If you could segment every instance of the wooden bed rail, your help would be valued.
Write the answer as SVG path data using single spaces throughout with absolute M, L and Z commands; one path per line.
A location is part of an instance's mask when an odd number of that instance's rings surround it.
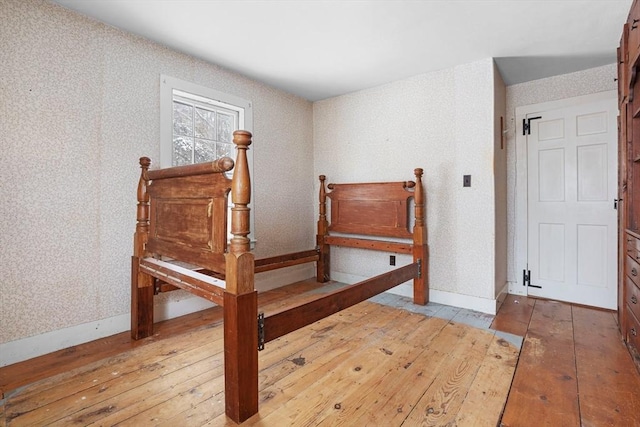
M 255 260 L 255 273 L 259 273 L 296 265 L 317 261 L 319 257 L 317 248 L 312 250 L 304 251 Z
M 326 236 L 324 240 L 326 244 L 333 246 L 338 246 L 355 248 L 407 254 L 413 254 L 413 246 L 409 243 L 405 243 L 384 241 L 368 239 L 364 239 L 348 237 L 334 236 Z
M 183 289 L 219 305 L 223 305 L 223 297 L 225 285 L 224 281 L 191 269 L 185 268 L 152 258 L 145 258 L 140 261 L 140 268 L 142 272 L 149 274 L 166 284 L 165 286 L 170 286 L 175 289 Z M 157 283 L 157 287 L 162 286 Z M 157 293 L 155 289 L 153 293 Z
M 420 276 L 422 268 L 420 263 L 413 263 L 408 265 L 361 282 L 339 289 L 317 299 L 293 308 L 287 309 L 271 315 L 265 316 L 263 322 L 263 331 L 260 335 L 264 338 L 264 343 L 271 341 L 282 336 L 368 299 L 413 278 Z
M 318 261 L 319 257 L 317 249 L 264 258 L 256 259 L 254 273 L 260 273 L 293 266 Z M 155 274 L 157 280 L 154 287 L 154 294 L 156 294 L 188 288 L 191 292 L 210 300 L 220 305 L 223 304 L 222 300 L 218 301 L 214 300 L 215 295 L 201 295 L 191 287 L 188 284 L 184 286 L 179 281 L 168 279 L 160 274 Z M 225 275 L 205 269 L 196 268 L 191 271 L 191 277 L 196 278 L 188 280 L 203 281 L 213 281 L 217 280 L 224 281 Z M 142 261 L 140 266 L 144 266 L 147 261 Z M 179 274 L 184 275 L 189 273 L 179 271 Z M 409 249 L 406 253 L 412 253 Z M 180 269 L 172 267 L 176 270 Z
M 227 172 L 233 169 L 234 165 L 234 160 L 226 156 L 211 162 L 192 164 L 154 170 L 149 170 L 147 173 L 147 180 L 157 180 L 171 178 L 192 176 L 213 173 L 220 173 Z

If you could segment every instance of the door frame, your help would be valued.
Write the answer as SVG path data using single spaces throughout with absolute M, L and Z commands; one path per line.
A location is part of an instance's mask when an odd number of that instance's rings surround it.
M 522 134 L 522 121 L 528 114 L 539 113 L 546 111 L 574 106 L 579 103 L 593 102 L 610 99 L 617 100 L 619 95 L 616 89 L 602 92 L 523 106 L 515 108 L 515 195 L 515 209 L 514 216 L 515 224 L 514 247 L 515 255 L 516 281 L 514 285 L 510 286 L 509 293 L 520 295 L 528 295 L 528 287 L 523 284 L 522 270 L 527 269 L 528 253 L 528 170 L 527 137 Z

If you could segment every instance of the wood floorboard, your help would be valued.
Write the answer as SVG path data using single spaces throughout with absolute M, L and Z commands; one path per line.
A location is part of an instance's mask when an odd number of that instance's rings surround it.
M 611 318 L 610 312 L 573 306 L 572 310 L 574 328 L 576 361 L 581 420 L 583 426 L 640 426 L 640 377 L 631 362 L 631 357 L 621 340 L 615 320 Z
M 311 407 L 316 398 L 321 398 L 326 395 L 321 388 L 318 392 L 317 385 L 325 383 L 328 374 L 332 374 L 336 370 L 344 363 L 352 360 L 351 353 L 356 349 L 373 345 L 381 339 L 381 333 L 398 318 L 402 311 L 390 308 L 384 307 L 382 312 L 378 313 L 372 318 L 368 316 L 360 317 L 357 323 L 352 324 L 353 330 L 345 340 L 338 333 L 333 334 L 318 342 L 314 349 L 309 349 L 303 365 L 298 365 L 289 373 L 269 382 L 260 392 L 261 409 L 259 414 L 250 420 L 250 424 L 256 421 L 272 422 L 273 418 L 281 416 L 282 408 L 290 408 L 300 411 L 299 417 L 307 417 L 304 408 Z M 300 398 L 313 388 L 318 396 L 308 400 Z M 293 334 L 305 333 L 300 329 Z M 291 363 L 283 362 L 292 368 Z
M 340 411 L 335 420 L 338 424 L 346 424 L 349 420 L 355 424 L 365 425 L 365 421 L 357 422 L 360 417 L 374 414 L 384 420 L 389 416 L 382 411 L 388 407 L 384 398 L 400 392 L 409 382 L 413 375 L 411 366 L 419 365 L 426 349 L 434 342 L 434 338 L 440 334 L 447 322 L 437 318 L 425 318 L 423 322 L 418 323 L 411 333 L 393 349 L 394 359 L 387 358 L 376 369 L 376 375 L 369 376 L 366 381 L 362 381 L 356 391 L 339 399 Z M 318 425 L 330 425 L 329 420 L 321 420 Z M 402 407 L 397 407 L 395 412 L 403 412 Z
M 434 371 L 435 377 L 426 389 L 405 421 L 409 425 L 453 425 L 466 394 L 486 354 L 493 335 L 469 329 L 464 333 L 474 335 L 471 339 L 463 340 L 455 346 L 445 346 L 447 356 L 443 359 L 443 363 Z
M 524 343 L 502 421 L 502 426 L 521 426 L 525 425 L 538 426 L 579 426 L 580 420 L 577 393 L 575 358 L 573 344 L 573 329 L 570 305 L 551 301 L 537 300 Z
M 535 304 L 535 299 L 524 296 L 508 294 L 505 299 L 489 328 L 501 331 L 524 337 L 528 329 Z
M 437 304 L 419 308 L 406 299 L 388 294 L 372 299 L 387 305 L 365 302 L 266 344 L 268 349 L 259 353 L 259 388 L 260 412 L 245 423 L 254 426 L 313 425 L 378 425 L 537 426 L 640 426 L 640 377 L 619 335 L 615 313 L 509 294 L 487 330 L 487 316 Z M 224 414 L 224 385 L 222 351 L 222 309 L 214 308 L 156 324 L 153 338 L 131 342 L 128 332 L 67 349 L 0 369 L 0 388 L 5 399 L 0 401 L 0 426 L 130 425 L 135 426 L 235 426 Z M 268 313 L 306 301 L 342 285 L 333 282 L 327 286 L 309 280 L 258 295 L 260 310 Z M 496 330 L 524 337 L 522 349 L 506 342 Z M 470 318 L 479 329 L 459 323 Z
M 383 420 L 389 421 L 389 425 L 400 425 L 414 409 L 418 401 L 424 394 L 426 390 L 435 380 L 435 375 L 441 365 L 445 364 L 449 355 L 445 349 L 456 347 L 462 340 L 469 329 L 459 324 L 446 323 L 436 327 L 438 333 L 422 350 L 412 362 L 394 378 L 384 378 L 382 387 L 378 388 L 368 411 L 363 411 L 358 418 L 354 421 L 354 425 L 375 425 Z M 407 384 L 412 384 L 408 389 Z
M 308 361 L 309 365 L 305 364 L 306 369 L 298 371 L 304 376 L 287 376 L 274 383 L 264 391 L 269 396 L 268 409 L 277 409 L 277 411 L 261 411 L 258 418 L 265 422 L 270 423 L 275 413 L 279 419 L 282 413 L 290 414 L 288 424 L 310 425 L 317 424 L 327 417 L 337 413 L 345 406 L 342 401 L 351 393 L 360 388 L 353 388 L 352 384 L 365 382 L 372 376 L 379 372 L 378 368 L 385 363 L 385 359 L 392 355 L 395 349 L 394 333 L 390 330 L 395 325 L 406 321 L 401 310 L 393 310 L 386 316 L 382 316 L 383 321 L 373 325 L 366 324 L 358 328 L 358 332 L 348 340 L 340 340 L 339 346 L 341 354 L 337 357 L 333 357 L 324 365 L 317 364 L 313 367 L 314 360 Z M 320 357 L 324 356 L 325 350 L 315 353 Z
M 155 345 L 145 347 L 134 353 L 129 352 L 112 359 L 108 359 L 108 363 L 97 362 L 87 367 L 72 371 L 60 382 L 56 376 L 38 384 L 38 387 L 28 389 L 17 398 L 7 400 L 7 414 L 20 414 L 20 424 L 27 425 L 85 425 L 90 418 L 87 414 L 99 416 L 119 410 L 124 404 L 123 394 L 133 390 L 133 399 L 139 400 L 153 390 L 153 381 L 159 379 L 166 388 L 173 385 L 165 381 L 182 381 L 185 371 L 181 368 L 199 366 L 198 362 L 211 358 L 210 354 L 218 354 L 218 359 L 202 365 L 202 369 L 221 369 L 222 361 L 221 347 L 222 333 L 221 328 L 216 328 L 210 331 L 202 331 L 198 334 L 188 334 L 178 340 L 166 340 Z M 210 342 L 211 332 L 218 336 Z
M 469 389 L 453 425 L 462 426 L 474 425 L 479 426 L 492 426 L 494 421 L 490 414 L 503 413 L 513 375 L 515 371 L 519 355 L 519 349 L 513 346 L 498 336 L 493 336 L 487 355 L 484 359 L 474 380 Z

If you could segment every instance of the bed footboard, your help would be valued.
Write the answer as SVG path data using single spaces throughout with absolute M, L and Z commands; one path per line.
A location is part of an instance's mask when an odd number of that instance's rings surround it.
M 428 278 L 429 260 L 425 214 L 425 194 L 422 182 L 423 169 L 414 169 L 415 181 L 388 182 L 357 184 L 325 184 L 326 176 L 320 175 L 319 213 L 318 230 L 316 239 L 320 258 L 317 264 L 317 281 L 322 282 L 330 281 L 330 246 L 339 246 L 412 255 L 414 264 L 421 265 L 420 274 L 408 279 L 413 279 L 413 295 L 414 303 L 421 305 L 427 304 L 429 297 Z M 409 230 L 409 201 L 412 197 L 414 201 L 414 219 L 413 229 Z M 330 199 L 331 223 L 327 217 L 327 199 Z M 396 239 L 406 239 L 411 241 L 404 242 L 385 240 L 390 237 Z

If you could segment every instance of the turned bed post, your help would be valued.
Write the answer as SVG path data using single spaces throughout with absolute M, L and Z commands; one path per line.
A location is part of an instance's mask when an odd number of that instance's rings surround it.
M 154 294 L 153 279 L 150 275 L 140 272 L 139 265 L 140 260 L 145 256 L 145 246 L 148 240 L 149 230 L 149 196 L 147 191 L 148 181 L 147 173 L 151 162 L 148 157 L 141 157 L 139 161 L 141 169 L 137 192 L 137 217 L 136 230 L 134 236 L 134 249 L 132 259 L 131 290 L 131 334 L 133 339 L 139 339 L 151 336 L 153 329 L 153 298 Z
M 422 182 L 423 169 L 417 167 L 414 171 L 416 179 L 416 184 L 414 193 L 415 211 L 415 222 L 413 232 L 413 263 L 420 261 L 421 265 L 421 272 L 420 277 L 414 279 L 414 304 L 425 305 L 429 300 L 429 290 L 428 286 L 429 268 L 427 230 L 425 219 L 426 212 L 425 205 L 425 195 Z
M 330 280 L 330 254 L 329 245 L 325 244 L 325 237 L 328 233 L 328 223 L 326 217 L 326 200 L 325 175 L 320 175 L 319 178 L 320 182 L 319 199 L 319 219 L 317 223 L 317 233 L 316 242 L 319 253 L 319 259 L 317 262 L 317 271 L 316 280 L 319 282 L 325 282 Z
M 225 374 L 225 411 L 228 417 L 239 424 L 258 412 L 258 352 L 257 292 L 254 287 L 254 256 L 250 251 L 250 241 L 248 237 L 250 230 L 250 210 L 248 206 L 251 196 L 251 186 L 247 156 L 247 151 L 251 141 L 251 133 L 244 131 L 235 131 L 233 141 L 236 146 L 237 153 L 231 191 L 232 207 L 231 231 L 233 235 L 225 255 L 226 265 L 226 289 L 224 295 L 224 352 Z

